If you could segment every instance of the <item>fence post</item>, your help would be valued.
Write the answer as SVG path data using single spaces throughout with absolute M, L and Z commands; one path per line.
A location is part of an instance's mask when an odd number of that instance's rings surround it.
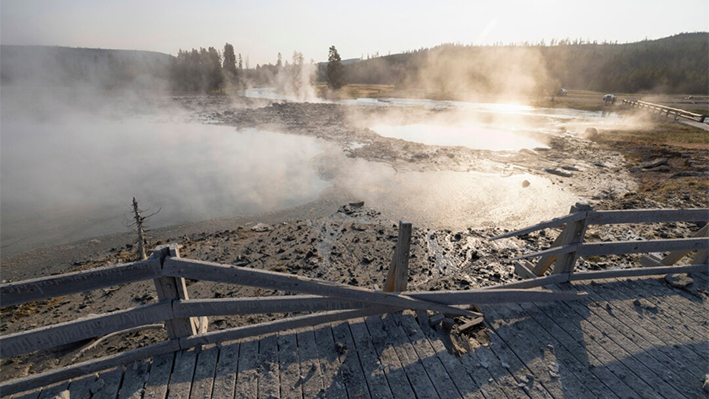
M 168 277 L 162 277 L 154 280 L 155 287 L 160 301 L 166 301 L 180 299 L 189 299 L 184 278 Z M 170 339 L 175 339 L 197 334 L 197 323 L 196 318 L 191 318 L 179 319 L 175 318 L 166 321 L 165 325 Z M 161 262 L 161 266 L 167 256 L 172 256 L 179 257 L 179 249 L 174 245 L 170 247 L 163 245 L 155 248 L 152 255 Z
M 537 276 L 542 276 L 552 264 L 556 262 L 554 273 L 556 274 L 564 272 L 567 273 L 572 271 L 577 258 L 575 250 L 574 252 L 567 254 L 542 256 L 534 268 L 533 273 Z M 586 218 L 577 221 L 568 223 L 550 247 L 556 247 L 574 243 L 581 243 L 585 234 L 586 226 Z M 587 212 L 593 210 L 590 205 L 583 203 L 577 203 L 570 208 L 570 213 L 581 212 Z
M 412 226 L 410 222 L 403 221 L 399 221 L 398 238 L 394 254 L 386 281 L 384 285 L 384 291 L 389 292 L 402 292 L 406 290 L 408 278 L 408 263 L 410 251 L 410 243 L 412 230 Z

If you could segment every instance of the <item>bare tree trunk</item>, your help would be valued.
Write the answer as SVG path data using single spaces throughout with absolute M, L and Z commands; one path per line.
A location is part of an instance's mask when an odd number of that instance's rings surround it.
M 138 252 L 142 260 L 147 259 L 144 246 L 144 231 L 143 222 L 145 218 L 140 215 L 140 210 L 139 210 L 137 201 L 135 197 L 133 197 L 133 203 L 134 217 L 136 222 L 136 226 L 139 240 L 138 245 Z

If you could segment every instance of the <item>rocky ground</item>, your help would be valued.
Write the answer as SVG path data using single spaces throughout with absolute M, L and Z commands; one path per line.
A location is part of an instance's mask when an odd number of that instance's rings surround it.
M 430 146 L 381 137 L 361 124 L 362 120 L 382 117 L 386 110 L 374 107 L 347 108 L 333 104 L 278 104 L 244 107 L 222 98 L 185 98 L 176 100 L 201 120 L 243 128 L 268 127 L 289 133 L 315 136 L 341 145 L 348 156 L 387 163 L 400 170 L 478 170 L 514 173 L 518 171 L 546 176 L 559 185 L 586 199 L 597 209 L 674 208 L 709 207 L 707 195 L 708 141 L 682 140 L 682 135 L 694 136 L 694 132 L 661 123 L 656 126 L 676 132 L 671 141 L 656 141 L 652 129 L 642 132 L 645 141 L 602 130 L 582 135 L 565 132 L 549 137 L 549 147 L 505 153 L 472 150 L 461 147 Z M 381 288 L 397 241 L 397 224 L 378 210 L 336 196 L 317 204 L 310 204 L 293 213 L 194 224 L 155 231 L 150 245 L 180 243 L 182 257 L 299 275 L 370 288 Z M 548 247 L 560 230 L 550 229 L 519 237 L 495 241 L 489 239 L 508 230 L 500 228 L 439 229 L 415 225 L 412 236 L 409 282 L 409 290 L 462 290 L 516 280 L 512 257 Z M 6 334 L 157 301 L 152 281 L 121 286 L 2 309 L 1 333 Z M 2 260 L 3 279 L 19 280 L 36 276 L 123 263 L 135 259 L 135 247 L 128 236 L 43 250 Z M 3 380 L 141 346 L 167 339 L 163 330 L 147 330 L 116 336 L 83 353 L 81 349 L 86 342 L 5 360 L 1 363 Z M 588 241 L 614 241 L 642 239 L 687 237 L 699 228 L 695 223 L 670 223 L 654 225 L 595 226 L 587 231 Z M 188 289 L 191 298 L 210 298 L 283 295 L 267 290 L 189 280 Z M 637 254 L 578 260 L 579 270 L 638 267 Z M 290 316 L 282 314 L 210 318 L 210 331 Z M 395 111 L 408 120 L 440 117 L 439 111 L 412 109 Z M 468 334 L 471 341 L 485 341 L 479 328 Z M 695 294 L 706 298 L 706 292 L 700 289 Z M 559 209 L 559 217 L 569 210 Z

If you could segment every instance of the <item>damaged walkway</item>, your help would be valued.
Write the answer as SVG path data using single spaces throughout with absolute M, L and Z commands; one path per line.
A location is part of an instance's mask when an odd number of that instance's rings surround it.
M 482 398 L 694 398 L 707 396 L 702 386 L 709 363 L 709 339 L 708 306 L 701 296 L 667 285 L 660 277 L 568 283 L 550 287 L 557 290 L 576 290 L 589 293 L 585 300 L 531 304 L 486 306 L 482 308 L 489 328 L 490 343 L 457 358 L 446 349 L 445 337 L 434 331 L 423 331 L 412 314 L 388 314 L 323 325 L 173 353 L 114 369 L 12 396 L 16 398 L 51 398 L 61 393 L 72 398 L 351 398 L 439 398 L 459 397 Z M 695 286 L 707 289 L 707 274 L 694 275 Z

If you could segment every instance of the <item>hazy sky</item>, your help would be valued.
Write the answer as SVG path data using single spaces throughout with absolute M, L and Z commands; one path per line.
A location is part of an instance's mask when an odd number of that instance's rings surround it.
M 559 0 L 429 1 L 408 0 L 302 1 L 261 0 L 241 1 L 208 0 L 202 1 L 161 1 L 130 0 L 114 1 L 82 0 L 0 0 L 0 36 L 2 44 L 28 44 L 151 50 L 175 55 L 178 50 L 212 46 L 222 49 L 226 42 L 232 43 L 236 51 L 249 56 L 252 67 L 259 63 L 274 63 L 278 52 L 283 53 L 284 59 L 290 59 L 294 50 L 301 51 L 307 60 L 326 61 L 328 46 L 335 44 L 344 60 L 376 53 L 387 54 L 445 43 L 481 44 L 549 40 L 569 37 L 623 42 L 659 38 L 682 32 L 709 31 L 709 0 L 633 0 L 605 0 L 583 1 Z

